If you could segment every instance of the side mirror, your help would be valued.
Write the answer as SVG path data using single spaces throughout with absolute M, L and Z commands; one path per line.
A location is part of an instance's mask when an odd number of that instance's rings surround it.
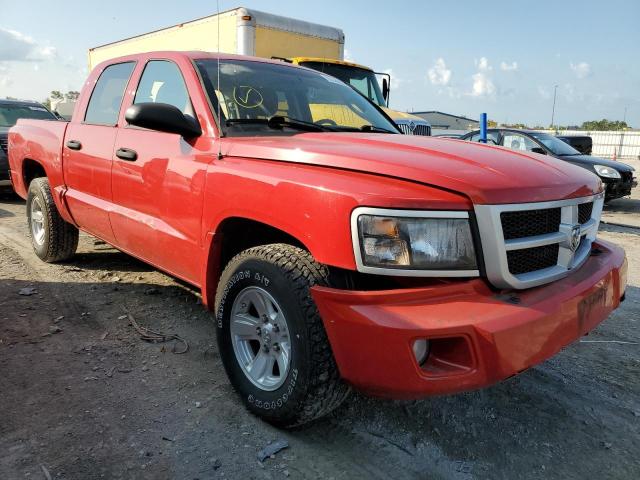
M 141 103 L 132 105 L 128 108 L 125 114 L 125 119 L 129 124 L 148 129 L 170 133 L 178 134 L 185 138 L 192 138 L 200 136 L 202 133 L 200 126 L 193 120 L 184 115 L 178 108 L 172 105 L 161 103 Z
M 382 93 L 384 100 L 388 102 L 389 90 L 389 82 L 387 78 L 383 78 L 382 83 Z
M 543 148 L 539 147 L 534 147 L 530 150 L 534 153 L 545 155 L 547 154 L 545 150 Z

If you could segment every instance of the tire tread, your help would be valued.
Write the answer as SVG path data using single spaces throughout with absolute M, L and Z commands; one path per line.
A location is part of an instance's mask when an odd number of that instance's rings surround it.
M 30 194 L 36 195 L 38 190 L 41 194 L 45 204 L 43 213 L 47 216 L 48 227 L 46 233 L 47 237 L 46 244 L 46 252 L 42 255 L 38 255 L 42 260 L 49 263 L 58 262 L 67 260 L 73 256 L 77 249 L 79 238 L 79 231 L 75 226 L 65 221 L 59 213 L 53 198 L 48 180 L 45 176 L 34 179 L 31 183 L 29 189 Z
M 308 389 L 305 399 L 292 416 L 284 419 L 268 419 L 273 423 L 286 428 L 293 428 L 312 421 L 329 413 L 340 405 L 348 396 L 351 390 L 341 379 L 321 317 L 310 293 L 310 288 L 316 285 L 328 285 L 328 269 L 314 260 L 308 252 L 300 248 L 286 244 L 270 244 L 250 248 L 238 254 L 227 264 L 225 271 L 234 269 L 243 262 L 250 259 L 260 259 L 280 268 L 293 285 L 292 293 L 295 297 L 302 310 L 310 344 L 311 373 L 308 380 Z

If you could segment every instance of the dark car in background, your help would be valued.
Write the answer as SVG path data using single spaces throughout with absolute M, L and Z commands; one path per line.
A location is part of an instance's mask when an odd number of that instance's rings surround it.
M 593 142 L 591 136 L 581 135 L 558 135 L 557 138 L 572 146 L 581 153 L 587 155 L 591 155 L 592 153 Z
M 11 127 L 15 125 L 18 119 L 23 118 L 49 120 L 59 120 L 56 116 L 41 104 L 37 102 L 17 100 L 0 99 L 0 190 L 11 189 L 11 184 L 9 175 L 8 152 L 8 132 Z
M 626 196 L 631 194 L 631 190 L 637 185 L 633 167 L 623 163 L 583 154 L 562 140 L 550 134 L 535 131 L 511 129 L 487 129 L 487 143 L 506 147 L 515 150 L 525 151 L 552 156 L 586 169 L 598 175 L 605 185 L 605 200 L 607 201 Z M 480 131 L 473 131 L 461 137 L 462 140 L 473 141 L 480 141 Z

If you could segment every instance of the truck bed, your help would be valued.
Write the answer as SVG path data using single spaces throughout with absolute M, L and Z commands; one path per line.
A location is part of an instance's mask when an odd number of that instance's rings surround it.
M 25 181 L 25 172 L 24 163 L 30 159 L 38 159 L 46 171 L 52 190 L 63 184 L 62 171 L 62 150 L 66 131 L 69 121 L 55 121 L 24 119 L 20 119 L 14 127 L 9 131 L 9 164 L 14 188 L 17 194 L 26 199 L 28 186 Z

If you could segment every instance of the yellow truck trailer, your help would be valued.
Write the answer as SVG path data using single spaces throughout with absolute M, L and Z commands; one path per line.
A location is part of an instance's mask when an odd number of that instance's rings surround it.
M 160 50 L 221 52 L 269 58 L 279 58 L 327 73 L 340 79 L 355 88 L 383 109 L 398 125 L 405 134 L 430 135 L 430 125 L 422 118 L 388 108 L 390 78 L 383 82 L 382 91 L 372 68 L 343 61 L 345 36 L 341 29 L 240 7 L 234 9 L 89 49 L 88 55 L 89 69 L 106 60 L 126 55 Z M 358 120 L 354 118 L 354 125 L 358 126 Z
M 292 57 L 302 55 L 324 57 L 342 60 L 344 55 L 344 32 L 340 29 L 240 7 L 214 15 L 205 17 L 89 49 L 88 56 L 90 70 L 101 61 L 125 55 L 163 50 L 220 52 L 269 58 L 274 56 L 281 57 Z

